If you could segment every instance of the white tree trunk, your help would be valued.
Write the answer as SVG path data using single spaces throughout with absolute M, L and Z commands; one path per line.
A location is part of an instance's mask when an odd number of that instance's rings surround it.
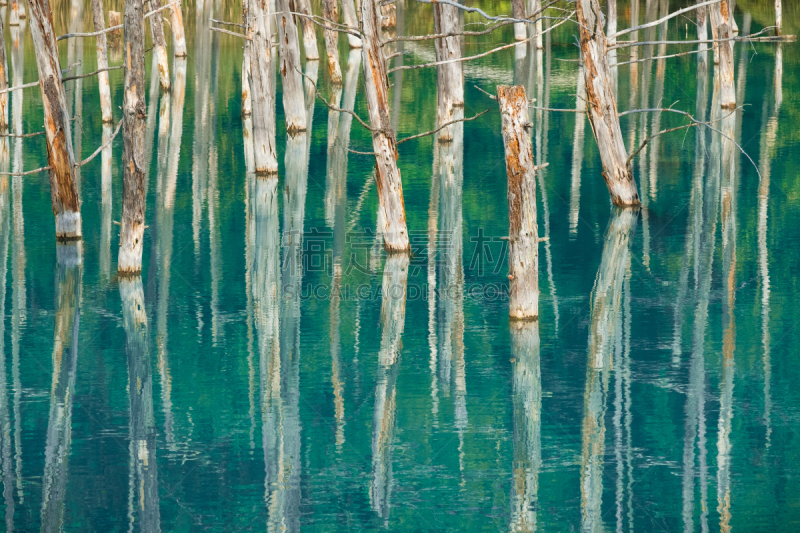
M 71 124 L 61 79 L 61 71 L 56 40 L 52 23 L 52 12 L 48 0 L 31 0 L 29 5 L 31 12 L 31 34 L 36 54 L 40 88 L 42 93 L 50 172 L 51 201 L 56 220 L 56 238 L 60 240 L 80 239 L 82 237 L 79 193 L 75 175 L 75 163 L 71 139 Z
M 410 248 L 406 222 L 401 176 L 397 164 L 396 140 L 390 120 L 386 64 L 380 45 L 377 0 L 362 0 L 362 30 L 364 34 L 362 56 L 365 79 L 365 91 L 369 112 L 376 163 L 375 178 L 383 218 L 382 227 L 378 228 L 383 234 L 386 252 L 408 252 Z
M 324 32 L 326 47 L 326 51 L 328 66 L 332 84 L 339 85 L 343 83 L 341 70 L 339 62 L 338 51 L 338 39 L 339 33 L 333 30 L 325 29 Z M 339 23 L 336 19 L 335 4 L 335 0 L 322 0 L 323 10 L 323 18 L 334 23 Z
M 98 75 L 98 85 L 99 89 L 102 118 L 103 123 L 111 123 L 113 120 L 112 107 L 108 72 L 100 72 Z M 108 69 L 107 40 L 105 32 L 96 36 L 96 42 L 97 64 L 98 70 Z M 95 32 L 100 32 L 105 29 L 104 14 L 104 10 L 102 0 L 92 0 L 93 18 Z
M 463 74 L 461 62 L 454 62 L 437 66 L 437 124 L 441 125 L 454 119 L 455 108 L 463 108 L 464 102 Z M 434 33 L 453 33 L 459 31 L 459 18 L 458 7 L 437 3 L 433 5 L 434 15 Z M 459 36 L 440 38 L 435 41 L 436 60 L 441 61 L 461 59 L 461 45 Z M 439 130 L 439 141 L 451 141 L 453 137 L 453 126 Z
M 727 40 L 734 38 L 730 23 L 731 17 L 729 0 L 722 0 L 719 4 L 711 5 L 711 11 L 712 27 L 716 28 L 716 38 L 726 42 L 715 43 L 718 49 L 719 64 L 718 71 L 720 90 L 720 106 L 724 109 L 732 109 L 736 107 L 736 96 L 734 82 L 734 74 L 733 41 Z
M 302 76 L 300 72 L 300 56 L 298 34 L 295 16 L 289 13 L 292 9 L 292 0 L 277 0 L 277 13 L 278 36 L 280 55 L 280 70 L 282 81 L 282 88 L 284 109 L 286 120 L 286 129 L 290 134 L 306 130 L 306 122 Z
M 542 31 L 543 27 L 542 20 L 540 18 L 543 13 L 539 13 L 542 8 L 541 0 L 529 0 L 529 7 L 527 16 L 540 19 L 534 23 L 529 25 L 535 38 L 535 45 L 536 49 L 541 50 L 543 49 L 543 36 Z M 610 0 L 609 5 L 609 12 L 610 14 L 611 4 L 610 2 L 615 0 Z
M 535 168 L 532 147 L 528 126 L 528 103 L 523 86 L 510 87 L 499 85 L 497 89 L 497 97 L 500 108 L 508 184 L 509 242 L 509 278 L 510 282 L 509 315 L 511 319 L 532 320 L 538 319 L 538 245 L 539 241 L 536 214 L 536 183 Z
M 181 8 L 181 4 L 175 4 L 170 8 L 171 16 L 171 29 L 173 36 L 173 49 L 175 57 L 186 57 L 187 52 Z
M 4 24 L 0 24 L 0 91 L 8 89 L 8 64 L 6 54 L 5 41 L 3 28 Z M 0 94 L 0 133 L 7 133 L 9 124 L 8 101 L 9 94 L 6 91 Z M 3 156 L 7 158 L 8 154 L 4 152 Z
M 782 35 L 782 9 L 781 0 L 775 0 L 775 35 Z
M 254 147 L 255 171 L 260 174 L 272 174 L 277 173 L 278 167 L 275 144 L 274 94 L 271 85 L 271 49 L 269 43 L 269 34 L 267 28 L 267 9 L 266 0 L 250 0 L 246 30 L 252 39 L 249 47 L 250 55 L 250 77 L 249 82 L 252 104 L 253 137 Z
M 526 17 L 525 8 L 525 0 L 511 0 L 512 13 L 512 17 L 516 19 L 523 19 Z M 520 41 L 527 39 L 527 29 L 525 23 L 515 22 L 514 25 L 514 32 L 515 40 Z
M 359 28 L 356 8 L 354 4 L 354 0 L 342 0 L 342 7 L 344 22 L 346 26 L 353 29 L 357 29 Z M 347 33 L 347 35 L 350 48 L 361 48 L 362 44 L 361 40 L 358 36 Z
M 170 81 L 169 66 L 161 16 L 162 15 L 158 14 L 149 18 L 154 50 L 157 60 L 159 75 L 159 82 L 162 90 L 166 91 L 170 90 Z M 150 0 L 150 5 L 152 11 L 161 7 L 161 0 Z
M 580 34 L 580 45 L 585 66 L 586 86 L 590 120 L 600 153 L 603 169 L 603 175 L 613 203 L 619 206 L 630 206 L 639 205 L 639 197 L 620 128 L 617 107 L 611 82 L 611 77 L 606 59 L 607 49 L 606 40 L 601 23 L 602 19 L 598 0 L 577 0 L 576 5 Z
M 309 0 L 295 0 L 296 11 L 308 16 L 299 18 L 302 27 L 304 48 L 306 60 L 319 60 L 319 54 L 315 31 L 315 25 L 309 17 L 312 15 L 312 12 Z

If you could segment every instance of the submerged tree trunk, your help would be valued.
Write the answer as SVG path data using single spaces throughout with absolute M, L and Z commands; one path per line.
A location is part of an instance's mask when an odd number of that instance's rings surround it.
M 244 40 L 243 62 L 241 76 L 242 89 L 241 112 L 242 117 L 249 117 L 252 112 L 252 103 L 250 85 L 250 70 L 251 42 L 248 38 Z M 243 0 L 242 5 L 243 22 L 245 26 L 245 31 L 248 35 L 252 35 L 248 32 L 249 4 L 248 0 Z
M 184 30 L 181 8 L 181 4 L 175 4 L 170 8 L 171 16 L 171 29 L 173 36 L 173 48 L 175 57 L 186 57 L 187 53 Z
M 734 84 L 733 41 L 728 40 L 733 37 L 730 21 L 732 17 L 728 0 L 723 0 L 718 4 L 711 5 L 711 13 L 712 27 L 716 28 L 715 39 L 719 39 L 725 42 L 714 43 L 718 49 L 719 64 L 718 71 L 720 90 L 720 106 L 724 109 L 732 109 L 736 107 L 736 97 Z
M 602 26 L 602 17 L 598 0 L 577 0 L 576 7 L 579 26 L 582 56 L 585 64 L 586 87 L 590 120 L 600 153 L 603 169 L 603 176 L 614 204 L 620 206 L 630 206 L 639 205 L 639 197 L 620 128 L 617 107 L 611 83 L 611 77 L 606 59 L 607 49 L 606 40 Z
M 383 233 L 384 247 L 387 252 L 406 252 L 410 250 L 406 221 L 401 177 L 397 164 L 397 152 L 395 135 L 391 127 L 388 93 L 388 80 L 385 61 L 380 45 L 377 0 L 362 0 L 361 5 L 363 40 L 362 55 L 365 78 L 365 90 L 372 130 L 373 148 L 376 160 L 375 180 L 383 216 L 382 227 L 377 229 Z
M 535 188 L 536 182 L 534 160 L 528 126 L 528 103 L 523 86 L 501 86 L 497 86 L 497 98 L 500 106 L 508 183 L 509 240 L 509 278 L 510 282 L 509 315 L 512 319 L 534 320 L 538 318 L 538 300 L 539 296 L 538 279 L 538 232 L 536 216 L 536 201 Z
M 454 108 L 464 106 L 462 62 L 452 62 L 437 66 L 438 75 L 437 84 L 438 103 L 437 108 L 437 124 L 441 125 L 454 119 Z M 434 13 L 434 33 L 440 34 L 455 33 L 459 31 L 459 9 L 453 6 L 439 3 L 435 3 L 433 7 Z M 456 60 L 461 58 L 461 45 L 459 36 L 453 36 L 435 40 L 436 61 Z M 439 141 L 453 141 L 453 126 L 440 130 L 439 135 Z
M 111 123 L 113 120 L 112 107 L 108 72 L 98 72 L 98 83 L 102 116 L 103 123 Z M 99 33 L 96 37 L 96 42 L 97 64 L 98 70 L 108 69 L 107 40 L 106 33 Z M 105 29 L 104 14 L 104 10 L 102 0 L 92 0 L 93 18 L 95 32 L 101 32 Z
M 245 31 L 252 37 L 249 48 L 250 73 L 249 84 L 252 101 L 253 133 L 255 171 L 259 174 L 277 174 L 278 168 L 275 144 L 275 134 L 274 95 L 271 86 L 271 53 L 269 43 L 269 34 L 267 28 L 267 9 L 266 0 L 250 0 Z
M 530 25 L 533 34 L 532 37 L 535 36 L 535 46 L 537 50 L 543 50 L 543 36 L 542 32 L 543 26 L 541 17 L 542 15 L 542 4 L 541 0 L 529 0 L 529 9 L 527 15 L 529 17 L 533 17 L 538 20 Z M 609 0 L 609 16 L 611 13 L 612 3 L 616 0 Z
M 7 62 L 3 24 L 0 24 L 0 91 L 5 91 L 8 87 L 8 64 Z M 4 92 L 0 94 L 0 133 L 6 133 L 8 130 L 8 122 L 9 118 L 8 109 L 8 93 Z M 8 154 L 4 152 L 3 156 L 7 158 Z
M 341 85 L 343 80 L 338 55 L 338 32 L 327 28 L 324 31 L 327 59 L 331 81 L 335 85 Z M 322 0 L 323 10 L 323 18 L 333 23 L 337 23 L 335 9 L 335 0 Z
M 71 125 L 64 90 L 61 81 L 61 71 L 56 40 L 53 29 L 53 20 L 49 0 L 30 0 L 31 19 L 31 34 L 36 54 L 40 88 L 42 93 L 47 144 L 48 162 L 50 166 L 51 203 L 56 219 L 56 238 L 60 240 L 80 239 L 82 235 L 79 192 L 77 186 L 75 174 L 75 163 L 71 139 Z
M 345 25 L 352 29 L 357 30 L 359 26 L 356 9 L 354 2 L 354 0 L 342 0 L 342 8 L 344 21 Z M 362 44 L 361 40 L 358 36 L 348 33 L 347 35 L 350 48 L 361 48 Z
M 296 0 L 295 5 L 298 12 L 307 16 L 299 17 L 302 27 L 304 48 L 306 60 L 319 60 L 319 54 L 315 31 L 315 25 L 309 17 L 312 15 L 312 12 L 309 0 Z
M 159 75 L 159 80 L 162 90 L 166 91 L 170 90 L 170 81 L 169 66 L 161 16 L 159 13 L 154 16 L 149 17 L 149 20 L 154 50 L 157 60 Z M 161 7 L 161 0 L 150 0 L 151 11 Z M 95 2 L 101 0 L 92 0 Z
M 280 69 L 283 86 L 283 99 L 287 130 L 290 134 L 306 130 L 306 121 L 302 77 L 300 71 L 300 56 L 298 35 L 295 16 L 290 13 L 293 9 L 291 0 L 277 0 L 277 8 L 279 12 L 277 21 L 280 56 Z
M 512 17 L 516 19 L 523 19 L 526 17 L 525 8 L 525 0 L 511 0 L 512 13 Z M 527 33 L 526 24 L 521 22 L 514 22 L 514 32 L 515 40 L 520 41 L 527 39 Z
M 775 0 L 775 34 L 779 36 L 782 34 L 782 9 L 781 0 Z
M 134 275 L 140 273 L 142 266 L 143 238 L 145 226 L 145 205 L 146 169 L 143 165 L 144 161 L 145 122 L 146 112 L 144 92 L 145 76 L 143 0 L 127 0 L 125 5 L 124 26 L 124 36 L 126 57 L 124 77 L 123 118 L 123 204 L 118 261 L 118 273 Z

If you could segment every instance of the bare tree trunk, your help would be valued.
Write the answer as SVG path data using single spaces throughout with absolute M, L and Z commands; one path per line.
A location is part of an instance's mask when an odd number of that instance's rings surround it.
M 113 120 L 112 107 L 108 72 L 100 72 L 98 75 L 98 83 L 102 116 L 103 123 L 111 123 Z M 107 40 L 106 33 L 101 33 L 96 36 L 96 42 L 97 64 L 98 70 L 108 69 Z M 95 32 L 101 32 L 105 29 L 104 14 L 104 10 L 102 0 L 92 0 L 93 18 Z
M 338 32 L 326 28 L 324 31 L 327 58 L 331 83 L 335 85 L 341 85 L 343 81 L 338 54 Z M 337 22 L 335 10 L 335 0 L 322 0 L 323 14 L 323 18 L 335 23 Z
M 393 3 L 380 6 L 381 18 L 381 22 L 380 27 L 385 30 L 391 29 L 396 27 L 397 23 L 396 12 L 396 5 Z M 396 0 L 399 1 L 403 0 Z
M 539 296 L 538 277 L 538 231 L 536 217 L 536 180 L 533 153 L 528 127 L 528 103 L 523 86 L 501 86 L 497 86 L 497 95 L 501 113 L 503 139 L 505 148 L 507 176 L 508 180 L 509 244 L 509 278 L 510 282 L 509 315 L 511 319 L 533 320 L 538 319 L 538 300 Z
M 250 0 L 246 30 L 252 39 L 249 46 L 250 74 L 249 84 L 252 98 L 253 133 L 255 168 L 257 174 L 275 174 L 278 170 L 275 142 L 274 96 L 270 81 L 271 73 L 269 35 L 267 28 L 267 9 L 266 0 Z
M 540 13 L 534 17 L 540 19 L 531 25 L 531 29 L 535 38 L 535 45 L 536 49 L 541 50 L 543 49 L 542 25 L 541 14 L 540 12 L 542 7 L 541 0 L 529 0 L 529 6 L 527 16 L 532 16 L 537 13 Z M 611 5 L 609 2 L 609 15 L 610 13 Z M 612 2 L 616 0 L 609 0 Z
M 159 75 L 159 81 L 162 90 L 166 91 L 170 91 L 170 81 L 169 66 L 161 16 L 162 15 L 158 14 L 149 18 L 154 50 L 157 60 Z M 150 5 L 152 11 L 161 7 L 161 0 L 150 0 Z M 98 2 L 102 0 L 93 0 L 93 2 Z
M 597 0 L 577 0 L 576 5 L 582 54 L 585 65 L 586 85 L 590 121 L 597 143 L 603 167 L 603 176 L 614 204 L 620 206 L 630 206 L 639 205 L 639 198 L 620 127 L 616 102 L 611 84 L 611 78 L 606 58 L 606 39 L 603 31 L 601 11 Z
M 250 60 L 251 54 L 250 45 L 251 41 L 247 38 L 244 42 L 242 73 L 242 90 L 241 113 L 242 117 L 249 117 L 252 113 L 252 103 L 249 79 L 250 79 Z M 246 29 L 248 22 L 249 4 L 248 0 L 242 0 L 242 7 L 243 21 Z
M 61 240 L 82 239 L 79 193 L 75 177 L 75 162 L 72 148 L 70 119 L 63 87 L 61 81 L 61 71 L 56 40 L 53 29 L 52 16 L 49 0 L 30 0 L 29 4 L 31 12 L 31 34 L 37 59 L 39 82 L 44 102 L 44 118 L 47 141 L 48 161 L 50 168 L 51 203 L 56 219 L 56 238 Z
M 782 9 L 781 0 L 775 0 L 775 34 L 779 36 L 782 34 Z
M 512 17 L 518 19 L 523 19 L 526 17 L 525 8 L 525 0 L 511 0 L 512 13 Z M 516 22 L 514 24 L 514 32 L 515 40 L 520 41 L 527 39 L 526 23 Z
M 707 29 L 708 16 L 707 7 L 705 6 L 696 9 L 697 40 L 704 41 L 708 39 L 708 27 Z M 702 42 L 697 46 L 700 51 L 700 55 L 705 62 L 706 55 L 703 51 L 708 49 L 708 44 Z
M 384 223 L 378 230 L 383 232 L 384 246 L 387 252 L 408 252 L 410 248 L 406 222 L 401 176 L 397 164 L 397 152 L 395 135 L 391 127 L 388 93 L 388 80 L 385 61 L 380 45 L 377 0 L 362 0 L 362 29 L 364 36 L 362 51 L 363 65 L 365 77 L 365 91 L 369 112 L 376 163 L 375 179 Z
M 437 94 L 438 98 L 437 113 L 437 124 L 440 125 L 453 120 L 455 108 L 464 106 L 462 62 L 452 62 L 437 66 L 438 77 L 437 82 Z M 454 33 L 459 31 L 459 17 L 458 8 L 450 5 L 435 3 L 433 7 L 434 13 L 434 33 Z M 459 36 L 440 38 L 435 41 L 436 61 L 456 60 L 461 58 L 461 48 Z M 453 126 L 440 130 L 438 140 L 448 142 L 453 140 Z
M 6 54 L 4 32 L 3 28 L 4 24 L 0 24 L 0 91 L 8 89 L 8 64 Z M 0 133 L 7 133 L 9 124 L 8 101 L 9 94 L 6 91 L 0 94 Z M 7 157 L 9 154 L 3 154 Z
M 309 0 L 295 0 L 295 7 L 298 12 L 307 16 L 299 18 L 302 26 L 304 48 L 306 60 L 319 60 L 319 54 L 315 30 L 315 25 L 309 18 L 312 14 L 311 6 Z
M 20 20 L 26 17 L 24 4 L 23 4 L 22 0 L 12 0 L 12 6 L 11 13 L 9 19 L 9 24 L 12 26 L 16 26 L 20 24 Z
M 300 56 L 298 35 L 295 16 L 290 13 L 292 4 L 291 0 L 277 0 L 278 18 L 278 32 L 280 56 L 280 69 L 283 86 L 283 99 L 287 130 L 290 134 L 306 130 L 306 122 L 302 76 L 300 70 Z
M 144 159 L 145 123 L 146 112 L 144 91 L 145 77 L 143 0 L 127 0 L 125 5 L 124 26 L 124 34 L 126 57 L 124 76 L 123 122 L 123 204 L 118 261 L 118 273 L 134 275 L 140 273 L 142 266 L 143 238 L 145 226 L 145 196 L 147 168 L 143 166 Z
M 584 150 L 586 111 L 586 79 L 583 64 L 580 64 L 578 72 L 575 123 L 573 141 L 569 220 L 569 234 L 571 240 L 577 237 L 579 220 L 581 179 L 582 165 Z
M 344 22 L 347 27 L 354 29 L 358 29 L 358 21 L 356 9 L 354 4 L 354 0 L 342 0 L 342 7 Z M 361 40 L 358 36 L 348 33 L 347 35 L 350 48 L 361 48 L 362 45 Z
M 712 28 L 716 28 L 715 39 L 725 40 L 729 41 L 715 43 L 719 50 L 719 64 L 718 71 L 720 90 L 720 107 L 724 109 L 732 109 L 736 107 L 736 96 L 734 84 L 733 41 L 728 40 L 733 38 L 730 22 L 731 16 L 728 0 L 723 0 L 718 4 L 711 5 L 711 12 Z
M 175 57 L 186 57 L 187 53 L 182 14 L 180 4 L 175 4 L 170 8 L 171 16 L 171 29 L 173 36 L 173 49 Z

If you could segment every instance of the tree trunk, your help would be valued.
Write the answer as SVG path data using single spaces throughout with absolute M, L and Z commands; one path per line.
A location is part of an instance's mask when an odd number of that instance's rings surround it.
M 331 83 L 335 85 L 341 85 L 343 81 L 338 55 L 338 39 L 339 33 L 333 30 L 325 29 L 324 32 L 329 72 L 331 79 Z M 323 10 L 323 18 L 333 23 L 337 23 L 335 8 L 335 0 L 322 0 Z
M 464 106 L 463 74 L 461 61 L 436 66 L 438 75 L 437 84 L 438 101 L 437 108 L 437 125 L 441 125 L 454 119 L 454 108 Z M 434 13 L 434 33 L 453 33 L 459 31 L 459 17 L 458 8 L 450 5 L 435 3 L 433 7 Z M 435 40 L 436 60 L 441 61 L 461 59 L 461 48 L 459 36 L 452 36 Z M 439 131 L 439 141 L 451 141 L 453 137 L 453 125 Z
M 242 90 L 241 113 L 242 117 L 249 117 L 252 112 L 252 103 L 249 79 L 250 79 L 250 64 L 251 50 L 250 52 L 251 40 L 244 40 L 243 61 L 241 77 Z M 249 14 L 249 4 L 248 0 L 242 0 L 242 7 L 243 22 L 245 26 L 245 32 L 248 32 L 247 27 Z
M 630 206 L 639 205 L 639 197 L 620 128 L 617 107 L 611 84 L 611 78 L 606 58 L 607 51 L 606 40 L 601 23 L 602 19 L 598 0 L 578 0 L 576 6 L 579 25 L 581 50 L 585 66 L 586 86 L 590 120 L 600 153 L 603 169 L 603 176 L 614 204 L 620 206 Z
M 102 149 L 101 160 L 101 197 L 102 215 L 99 262 L 100 267 L 100 271 L 105 281 L 109 281 L 111 277 L 111 254 L 112 202 L 113 198 L 112 193 L 112 168 L 113 164 L 112 151 L 112 142 Z M 103 144 L 110 140 L 113 133 L 111 124 L 103 124 L 103 134 L 102 138 Z
M 380 6 L 381 17 L 381 21 L 380 28 L 386 30 L 391 29 L 396 27 L 397 23 L 396 12 L 396 5 L 393 3 L 389 4 Z M 398 1 L 403 1 L 401 0 L 395 0 Z
M 186 57 L 187 53 L 184 30 L 181 8 L 181 4 L 175 4 L 170 8 L 171 16 L 171 29 L 173 36 L 173 49 L 175 57 Z
M 523 86 L 501 86 L 497 86 L 497 95 L 501 113 L 502 132 L 504 144 L 508 184 L 509 241 L 509 278 L 510 282 L 509 315 L 511 319 L 532 320 L 538 319 L 538 300 L 539 296 L 538 277 L 538 231 L 536 217 L 536 180 L 533 154 L 529 131 L 528 110 L 528 103 Z
M 143 0 L 126 0 L 124 22 L 124 40 L 126 55 L 124 75 L 123 121 L 123 204 L 118 261 L 118 273 L 133 275 L 141 273 L 145 214 L 146 169 L 143 165 L 146 109 L 144 92 L 145 76 Z
M 719 68 L 718 72 L 720 88 L 720 106 L 724 109 L 732 109 L 736 107 L 736 96 L 734 84 L 733 41 L 724 41 L 733 37 L 730 21 L 732 17 L 728 0 L 723 0 L 718 4 L 711 5 L 711 12 L 712 26 L 717 29 L 715 38 L 726 42 L 714 43 L 718 46 Z
M 12 26 L 18 26 L 20 23 L 20 19 L 25 18 L 25 8 L 22 0 L 12 0 L 12 6 L 11 13 L 9 19 L 9 24 Z
M 280 55 L 280 71 L 283 84 L 282 89 L 287 132 L 291 134 L 306 130 L 306 123 L 302 77 L 300 71 L 300 56 L 298 35 L 295 16 L 290 13 L 292 4 L 291 0 L 277 0 L 278 18 L 278 31 Z
M 161 16 L 157 14 L 148 18 L 149 20 L 154 50 L 157 60 L 159 75 L 159 82 L 162 90 L 166 91 L 170 91 L 170 81 L 169 66 Z M 150 5 L 152 11 L 161 7 L 161 0 L 150 0 Z M 95 2 L 100 0 L 92 0 Z
M 380 45 L 377 0 L 361 0 L 362 30 L 364 34 L 362 56 L 365 79 L 365 91 L 369 112 L 376 163 L 375 178 L 383 218 L 382 227 L 378 228 L 384 235 L 384 247 L 387 252 L 406 252 L 410 250 L 406 221 L 401 176 L 397 164 L 397 152 L 395 135 L 391 127 L 388 93 L 388 79 L 386 71 L 386 64 Z
M 696 9 L 697 40 L 704 41 L 708 39 L 708 30 L 707 26 L 708 18 L 707 7 L 705 6 Z M 702 42 L 697 46 L 703 61 L 707 60 L 704 51 L 708 49 L 708 44 Z
M 54 35 L 52 13 L 48 0 L 30 0 L 31 18 L 31 34 L 37 59 L 39 83 L 42 92 L 47 143 L 48 161 L 50 168 L 51 201 L 56 220 L 56 238 L 61 240 L 82 239 L 79 193 L 75 177 L 75 164 L 71 139 L 71 125 L 63 87 L 61 81 L 61 71 L 56 40 Z
M 108 72 L 100 72 L 98 75 L 98 83 L 103 124 L 113 122 L 112 107 Z M 107 38 L 105 33 L 100 33 L 96 38 L 97 68 L 100 70 L 108 68 L 107 44 Z M 93 18 L 95 32 L 100 32 L 105 29 L 104 14 L 104 10 L 102 0 L 92 0 Z
M 535 45 L 536 49 L 541 50 L 543 49 L 543 41 L 542 32 L 543 26 L 541 18 L 542 14 L 540 12 L 542 9 L 542 5 L 541 0 L 529 0 L 529 7 L 528 16 L 533 16 L 540 19 L 531 25 L 532 32 L 535 36 Z M 611 14 L 612 3 L 616 0 L 609 0 L 609 18 Z M 614 8 L 615 10 L 615 3 Z
M 516 19 L 522 19 L 526 18 L 525 7 L 525 0 L 511 0 L 512 12 L 512 17 Z M 525 23 L 515 22 L 514 25 L 514 32 L 515 40 L 520 41 L 527 39 L 527 29 Z
M 302 27 L 304 48 L 306 60 L 319 60 L 319 54 L 315 30 L 315 23 L 309 18 L 312 14 L 311 6 L 309 0 L 295 0 L 295 5 L 297 12 L 304 14 L 304 17 L 298 17 Z
M 775 0 L 775 26 L 776 26 L 775 30 L 775 34 L 779 36 L 782 34 L 782 9 L 781 0 Z
M 8 64 L 7 62 L 3 24 L 0 24 L 0 91 L 5 91 L 8 87 Z M 0 94 L 0 133 L 7 133 L 9 124 L 8 101 L 9 94 L 6 91 Z
M 356 9 L 354 4 L 354 0 L 342 0 L 342 7 L 344 22 L 346 26 L 355 30 L 359 27 Z M 362 44 L 361 40 L 358 36 L 347 33 L 347 35 L 350 48 L 361 48 Z
M 269 36 L 267 28 L 267 9 L 266 0 L 251 0 L 249 4 L 248 19 L 246 23 L 246 30 L 252 39 L 249 46 L 250 58 L 250 73 L 249 84 L 252 101 L 253 133 L 255 168 L 257 174 L 275 174 L 278 170 L 275 142 L 274 94 L 271 88 L 270 78 L 271 74 Z
M 571 179 L 569 221 L 569 237 L 571 241 L 576 238 L 578 231 L 579 214 L 582 165 L 584 150 L 586 111 L 586 89 L 585 66 L 581 63 L 578 71 L 575 125 L 573 140 Z

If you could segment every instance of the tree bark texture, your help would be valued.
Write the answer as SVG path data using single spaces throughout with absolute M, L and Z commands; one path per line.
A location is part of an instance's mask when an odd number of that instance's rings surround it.
M 338 37 L 339 33 L 333 30 L 325 29 L 324 32 L 328 65 L 331 82 L 336 85 L 340 85 L 343 83 L 338 54 Z M 335 0 L 322 0 L 323 14 L 323 18 L 335 23 L 337 22 L 335 10 Z
M 3 24 L 0 24 L 0 90 L 6 90 L 8 87 L 8 64 L 6 54 Z M 8 105 L 8 100 L 9 96 L 7 92 L 0 93 L 0 133 L 4 133 L 8 131 L 9 120 Z
M 25 9 L 22 0 L 12 0 L 10 17 L 9 18 L 9 23 L 11 26 L 15 26 L 19 25 L 21 19 L 25 18 Z
M 541 0 L 529 0 L 529 11 L 527 16 L 532 16 L 536 14 L 534 18 L 540 18 L 536 22 L 531 24 L 531 29 L 535 36 L 535 45 L 537 50 L 542 50 L 543 48 L 542 26 L 541 13 L 540 13 L 542 6 Z M 609 0 L 608 8 L 609 10 L 609 21 L 611 16 L 612 3 L 614 3 L 614 10 L 616 10 L 615 0 Z
M 720 106 L 724 109 L 732 109 L 736 107 L 736 96 L 734 82 L 734 72 L 733 41 L 724 41 L 733 38 L 733 34 L 730 23 L 732 16 L 729 0 L 723 0 L 718 4 L 711 5 L 711 14 L 712 26 L 716 28 L 716 38 L 726 42 L 717 42 L 719 62 L 718 71 L 720 90 Z
M 154 50 L 157 60 L 159 75 L 159 82 L 162 90 L 166 91 L 170 90 L 170 81 L 169 66 L 161 16 L 158 14 L 149 18 Z M 152 11 L 161 7 L 161 0 L 150 0 L 150 5 Z
M 380 46 L 378 8 L 376 0 L 361 0 L 362 29 L 364 36 L 362 47 L 362 57 L 365 79 L 365 91 L 369 112 L 376 163 L 375 178 L 383 219 L 382 230 L 384 238 L 384 247 L 387 252 L 408 252 L 410 248 L 406 222 L 401 176 L 397 164 L 396 137 L 391 127 L 386 63 Z
M 782 34 L 782 9 L 781 0 L 775 0 L 775 33 L 778 36 Z
M 171 29 L 173 36 L 173 51 L 175 57 L 185 57 L 187 52 L 181 7 L 181 4 L 173 4 L 170 10 L 171 14 Z
M 251 41 L 245 38 L 244 43 L 242 74 L 242 92 L 241 111 L 242 117 L 249 117 L 252 112 L 252 103 L 250 85 L 250 73 Z M 245 31 L 249 36 L 253 36 L 248 32 L 249 6 L 249 0 L 242 0 L 242 12 Z
M 525 0 L 511 0 L 512 13 L 512 17 L 516 19 L 523 19 L 526 17 L 525 8 Z M 525 23 L 517 22 L 514 25 L 514 32 L 515 40 L 520 41 L 527 39 L 527 29 Z
M 56 219 L 56 238 L 60 240 L 80 239 L 82 237 L 79 193 L 75 175 L 75 164 L 71 139 L 71 125 L 63 86 L 61 82 L 61 70 L 56 40 L 53 29 L 52 11 L 48 0 L 30 0 L 29 5 L 31 13 L 31 34 L 37 60 L 39 83 L 43 98 L 44 118 L 47 141 L 48 161 L 50 168 L 51 203 Z
M 108 71 L 98 73 L 98 85 L 99 89 L 102 118 L 103 123 L 111 123 L 113 119 Z M 102 33 L 95 36 L 96 42 L 97 64 L 98 70 L 108 69 L 107 40 L 106 33 Z M 95 32 L 100 32 L 105 29 L 104 14 L 104 9 L 102 0 L 92 0 L 93 19 Z
M 707 7 L 705 6 L 696 9 L 697 40 L 704 41 L 708 39 L 708 26 L 707 28 L 708 14 Z M 700 54 L 705 61 L 705 54 L 701 51 L 708 50 L 708 43 L 699 43 L 698 48 L 702 53 Z
M 535 187 L 536 183 L 534 159 L 529 131 L 528 112 L 528 103 L 524 88 L 520 86 L 501 86 L 496 87 L 500 110 L 508 181 L 509 245 L 509 278 L 510 282 L 509 315 L 511 319 L 532 320 L 538 319 L 538 300 L 539 296 L 538 277 L 538 236 Z
M 342 8 L 344 21 L 345 25 L 355 30 L 359 27 L 356 9 L 354 2 L 354 0 L 342 0 Z M 350 48 L 361 48 L 362 44 L 361 39 L 357 36 L 348 33 L 347 36 Z
M 315 31 L 315 23 L 309 18 L 312 14 L 311 6 L 309 0 L 295 0 L 296 11 L 307 16 L 298 18 L 302 27 L 304 48 L 306 60 L 319 60 L 319 55 L 318 46 Z
M 606 59 L 607 49 L 606 40 L 602 26 L 602 18 L 598 0 L 577 0 L 576 6 L 580 35 L 580 45 L 585 66 L 586 88 L 590 121 L 600 154 L 603 168 L 603 176 L 614 204 L 620 206 L 638 206 L 640 202 L 620 127 L 617 107 L 613 91 L 610 72 Z
M 143 0 L 127 0 L 125 5 L 124 30 L 125 67 L 124 73 L 123 122 L 123 204 L 118 261 L 118 273 L 134 275 L 141 272 L 145 215 L 146 175 L 144 147 L 146 110 L 144 89 L 145 79 Z
M 291 134 L 297 132 L 306 130 L 306 123 L 302 77 L 300 70 L 300 57 L 298 33 L 296 23 L 296 17 L 288 12 L 293 11 L 291 0 L 277 0 L 277 8 L 279 12 L 277 19 L 280 55 L 280 70 L 283 85 L 282 89 L 287 131 Z
M 461 61 L 437 65 L 437 94 L 438 98 L 437 109 L 437 124 L 441 125 L 454 119 L 454 108 L 464 106 L 463 70 Z M 433 7 L 434 13 L 434 34 L 453 33 L 460 31 L 458 8 L 450 5 L 435 3 Z M 441 61 L 461 59 L 461 48 L 460 37 L 454 36 L 435 40 L 436 61 Z M 447 142 L 453 140 L 453 126 L 440 130 L 438 140 Z
M 253 133 L 255 170 L 259 174 L 275 174 L 278 170 L 275 141 L 274 95 L 271 85 L 271 49 L 269 45 L 269 35 L 267 27 L 267 0 L 250 0 L 246 30 L 251 37 L 249 49 L 250 53 L 250 73 L 249 84 L 252 101 Z
M 388 4 L 380 6 L 381 17 L 381 21 L 380 28 L 386 30 L 391 29 L 397 27 L 396 6 L 393 2 L 392 4 Z M 396 0 L 401 1 L 403 0 Z

